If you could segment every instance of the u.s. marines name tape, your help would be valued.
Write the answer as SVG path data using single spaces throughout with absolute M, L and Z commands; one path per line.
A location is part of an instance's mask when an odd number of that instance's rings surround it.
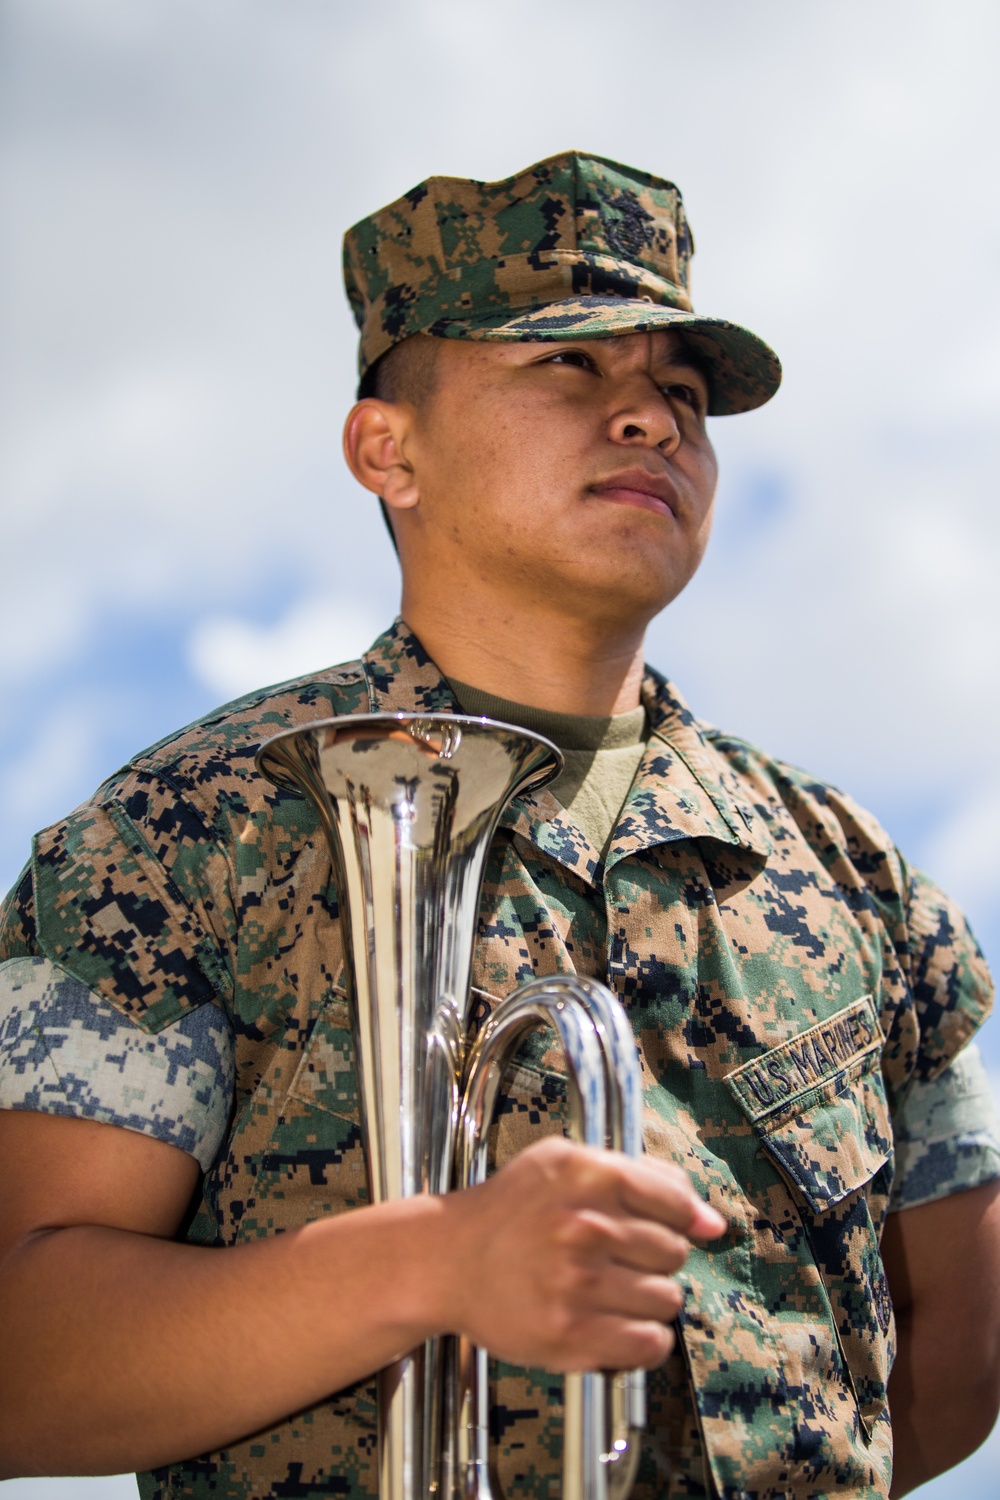
M 803 1109 L 810 1102 L 805 1096 L 836 1079 L 854 1064 L 880 1049 L 885 1040 L 876 1016 L 871 997 L 866 996 L 757 1058 L 745 1063 L 727 1075 L 726 1082 L 736 1095 L 752 1122 L 765 1129 L 764 1118 L 772 1113 L 783 1115 L 786 1108 Z

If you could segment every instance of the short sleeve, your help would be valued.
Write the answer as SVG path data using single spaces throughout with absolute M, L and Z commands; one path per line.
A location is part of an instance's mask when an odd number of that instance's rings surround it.
M 906 884 L 906 948 L 904 959 L 920 1029 L 920 1042 L 916 1059 L 915 1080 L 926 1082 L 935 1077 L 960 1052 L 991 1012 L 994 987 L 984 956 L 960 908 L 922 872 L 904 865 Z
M 992 1010 L 993 985 L 984 956 L 960 908 L 923 872 L 909 864 L 876 818 L 843 792 L 786 766 L 779 766 L 778 784 L 783 800 L 802 833 L 865 925 L 870 913 L 877 914 L 887 944 L 882 974 L 883 1018 L 887 1041 L 882 1063 L 894 1111 L 914 1079 L 928 1081 L 946 1068 L 977 1031 Z
M 225 1137 L 232 1107 L 234 1088 L 234 1051 L 232 1029 L 222 1010 L 210 1003 L 186 1014 L 152 1036 L 45 958 L 18 958 L 0 964 L 0 1107 L 91 1119 L 152 1136 L 191 1154 L 205 1171 L 212 1164 Z
M 915 1081 L 894 1119 L 895 1173 L 890 1212 L 917 1206 L 1000 1179 L 1000 1120 L 982 1057 L 975 1042 L 964 1048 L 944 1071 L 930 1081 Z
M 37 953 L 37 944 L 32 873 L 30 861 L 21 872 L 15 884 L 0 905 L 0 963 L 15 957 L 32 956 Z
M 36 951 L 80 980 L 82 984 L 151 1033 L 172 1023 L 185 1013 L 213 1000 L 225 1002 L 233 990 L 224 939 L 226 914 L 231 908 L 228 866 L 198 814 L 154 778 L 132 776 L 131 782 L 102 799 L 87 803 L 59 823 L 35 836 L 32 870 Z

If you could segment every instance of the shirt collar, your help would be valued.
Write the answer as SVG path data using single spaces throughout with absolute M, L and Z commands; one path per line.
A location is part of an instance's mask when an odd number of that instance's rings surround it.
M 641 693 L 651 728 L 649 741 L 606 857 L 607 867 L 643 848 L 684 838 L 709 838 L 747 850 L 767 859 L 775 850 L 760 814 L 750 803 L 749 791 L 717 749 L 674 685 L 652 668 L 647 667 Z
M 362 659 L 368 689 L 370 708 L 373 713 L 459 713 L 460 709 L 448 684 L 416 636 L 401 618 L 397 618 L 391 627 L 379 636 Z
M 674 686 L 657 672 L 648 668 L 641 691 L 651 728 L 650 740 L 604 861 L 606 868 L 639 851 L 679 839 L 706 838 L 752 851 L 766 859 L 774 850 L 761 818 L 750 805 L 746 791 Z M 372 712 L 461 713 L 449 685 L 407 624 L 400 618 L 377 639 L 362 659 Z M 552 794 L 545 787 L 513 799 L 500 822 L 589 883 L 599 878 L 601 855 L 567 817 Z

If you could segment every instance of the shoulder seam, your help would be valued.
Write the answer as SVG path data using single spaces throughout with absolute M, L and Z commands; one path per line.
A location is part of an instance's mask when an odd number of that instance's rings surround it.
M 363 683 L 371 691 L 362 659 L 271 685 L 218 706 L 133 755 L 101 783 L 98 792 L 116 779 L 132 771 L 148 770 L 152 774 L 161 774 L 162 769 L 174 763 L 174 758 L 170 753 L 171 747 L 192 731 L 209 729 L 238 713 L 250 713 L 265 706 L 269 700 L 287 696 L 299 697 L 312 686 L 339 688 Z

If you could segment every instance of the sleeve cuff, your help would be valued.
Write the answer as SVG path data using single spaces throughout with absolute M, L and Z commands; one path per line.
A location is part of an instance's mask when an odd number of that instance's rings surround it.
M 956 1056 L 948 1067 L 931 1082 L 915 1080 L 894 1120 L 896 1171 L 889 1212 L 914 1207 L 1000 1179 L 1000 1126 L 988 1076 L 976 1043 L 970 1043 Z
M 234 1052 L 231 1025 L 215 1004 L 200 1005 L 154 1035 L 146 1032 L 47 958 L 15 958 L 0 965 L 0 1107 L 93 1119 L 143 1133 L 186 1151 L 207 1171 L 225 1140 L 234 1094 Z

